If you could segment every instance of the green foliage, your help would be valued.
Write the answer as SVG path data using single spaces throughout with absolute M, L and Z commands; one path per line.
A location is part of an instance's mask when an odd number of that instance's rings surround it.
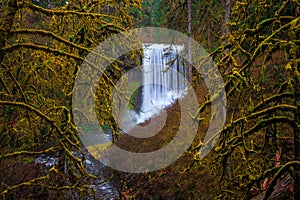
M 194 142 L 184 155 L 170 166 L 153 173 L 141 174 L 124 174 L 114 171 L 114 179 L 120 179 L 120 193 L 127 197 L 142 199 L 213 199 L 250 199 L 252 191 L 272 196 L 275 182 L 271 183 L 267 189 L 262 187 L 266 178 L 280 179 L 282 174 L 289 173 L 296 179 L 299 168 L 300 149 L 299 126 L 299 87 L 300 77 L 299 68 L 300 62 L 299 37 L 300 33 L 299 2 L 287 0 L 281 1 L 234 1 L 229 23 L 224 25 L 225 1 L 192 1 L 192 36 L 205 47 L 212 50 L 211 54 L 226 83 L 227 101 L 229 102 L 226 125 L 222 131 L 220 140 L 210 155 L 203 159 L 198 157 L 200 147 L 204 145 L 202 141 L 211 115 L 210 105 L 211 101 L 197 74 L 193 78 L 195 89 L 199 95 L 199 114 L 193 120 L 204 119 Z M 64 199 L 69 192 L 84 200 L 91 192 L 85 181 L 93 177 L 86 172 L 82 160 L 77 158 L 72 154 L 72 150 L 81 151 L 77 130 L 73 123 L 71 108 L 72 87 L 79 70 L 83 70 L 82 63 L 85 57 L 98 43 L 115 34 L 135 26 L 161 26 L 187 33 L 187 1 L 152 1 L 125 0 L 121 1 L 69 1 L 67 6 L 63 1 L 23 1 L 9 0 L 0 3 L 1 28 L 0 43 L 0 150 L 0 193 L 2 199 L 31 198 L 37 187 L 41 196 L 51 199 Z M 89 90 L 77 96 L 81 101 L 82 107 L 72 108 L 82 114 L 83 105 L 95 110 L 101 127 L 112 130 L 115 138 L 119 136 L 119 129 L 112 113 L 111 102 L 114 85 L 131 66 L 125 61 L 135 58 L 134 62 L 138 63 L 140 56 L 139 52 L 132 52 L 110 65 L 98 83 L 95 99 L 97 107 L 92 107 Z M 168 121 L 158 137 L 143 143 L 146 147 L 151 147 L 149 151 L 167 144 L 177 131 L 180 117 L 179 105 L 175 105 L 169 112 Z M 59 154 L 59 164 L 53 167 L 45 175 L 45 169 L 33 162 L 35 157 L 44 154 L 55 154 Z M 98 127 L 87 124 L 81 127 L 87 131 L 93 131 Z M 134 150 L 137 146 L 137 142 L 126 140 Z M 280 165 L 276 166 L 276 155 L 280 153 Z M 137 89 L 128 98 L 133 103 Z M 295 181 L 295 195 L 300 193 L 299 187 Z M 87 121 L 90 116 L 81 116 L 81 121 Z M 229 34 L 223 34 L 228 24 Z M 16 176 L 17 171 L 22 175 Z
M 139 91 L 141 88 L 137 88 L 137 86 L 140 84 L 137 82 L 133 82 L 131 86 L 128 87 L 131 88 L 136 88 L 138 89 L 134 90 L 130 96 L 128 108 L 130 110 L 135 110 L 136 108 L 135 101 L 136 103 L 136 98 L 139 98 L 137 95 Z
M 142 1 L 142 8 L 141 10 L 135 9 L 132 11 L 136 17 L 135 24 L 138 27 L 158 27 L 163 25 L 164 17 L 164 13 L 169 9 L 165 9 L 167 8 L 163 6 L 163 0 L 145 0 L 147 1 Z
M 25 158 L 24 161 L 25 164 L 32 163 L 34 161 L 33 158 Z
M 282 174 L 288 174 L 295 182 L 296 193 L 300 195 L 298 172 L 290 173 L 289 166 L 299 170 L 299 162 L 300 154 L 293 149 L 300 150 L 299 125 L 299 85 L 300 75 L 299 71 L 300 59 L 299 37 L 300 33 L 300 14 L 299 1 L 285 1 L 234 1 L 230 1 L 232 10 L 229 23 L 229 33 L 224 35 L 224 14 L 226 14 L 224 4 L 229 1 L 193 1 L 193 29 L 192 34 L 196 40 L 213 50 L 211 54 L 225 81 L 228 105 L 226 125 L 221 132 L 221 137 L 214 150 L 207 157 L 202 159 L 198 157 L 200 147 L 204 145 L 201 140 L 205 134 L 205 123 L 198 131 L 198 137 L 187 153 L 170 166 L 147 175 L 132 175 L 127 183 L 140 200 L 149 194 L 158 194 L 159 198 L 181 199 L 185 198 L 198 199 L 251 199 L 256 192 L 258 199 L 276 198 L 281 199 L 291 198 L 292 191 L 276 185 L 276 181 L 266 184 L 269 179 L 278 180 L 280 185 L 286 179 L 280 178 Z M 187 1 L 163 1 L 162 5 L 169 9 L 162 12 L 163 19 L 162 26 L 187 33 Z M 207 121 L 211 117 L 209 105 L 211 100 L 205 99 L 199 106 L 199 114 L 195 117 L 196 121 L 200 115 Z M 170 117 L 172 119 L 161 132 L 171 135 L 175 132 L 171 130 L 176 124 L 176 117 L 173 112 Z M 203 87 L 198 86 L 197 91 L 205 94 Z M 137 190 L 135 185 L 142 185 Z M 199 84 L 198 80 L 194 77 L 195 82 Z M 172 109 L 176 110 L 176 106 Z
M 1 25 L 0 46 L 1 50 L 0 63 L 0 147 L 1 151 L 0 162 L 1 176 L 0 193 L 1 199 L 38 198 L 38 194 L 43 193 L 45 198 L 54 199 L 65 199 L 70 192 L 77 198 L 97 198 L 90 193 L 92 189 L 86 186 L 95 177 L 87 173 L 82 159 L 74 156 L 72 152 L 77 151 L 82 153 L 82 146 L 78 137 L 77 128 L 73 123 L 71 101 L 74 81 L 76 77 L 87 54 L 102 41 L 114 34 L 132 27 L 132 20 L 128 10 L 132 7 L 139 9 L 140 1 L 122 1 L 106 3 L 101 1 L 68 1 L 68 5 L 63 1 L 24 1 L 10 0 L 0 6 Z M 38 156 L 43 154 L 50 155 L 58 155 L 59 159 L 58 164 L 53 166 L 45 175 L 45 170 L 33 161 Z M 106 88 L 111 87 L 111 82 L 115 81 L 113 75 L 107 80 L 101 82 L 100 87 Z M 101 113 L 109 116 L 102 120 L 108 124 L 113 122 L 106 121 L 111 118 L 111 113 L 101 107 Z M 102 93 L 98 96 L 107 103 L 110 99 L 110 94 Z M 110 72 L 116 70 L 116 74 L 122 71 L 118 65 L 111 66 Z M 33 167 L 32 173 L 24 173 L 23 166 Z M 82 97 L 82 103 L 90 105 L 87 99 Z M 17 177 L 13 173 L 23 173 L 25 177 L 21 176 Z M 95 127 L 85 126 L 86 130 L 94 130 Z M 44 188 L 32 195 L 36 188 Z M 9 166 L 13 166 L 14 172 L 8 170 Z M 73 108 L 79 114 L 81 108 Z M 89 116 L 81 116 L 83 120 Z M 113 9 L 107 11 L 107 6 Z

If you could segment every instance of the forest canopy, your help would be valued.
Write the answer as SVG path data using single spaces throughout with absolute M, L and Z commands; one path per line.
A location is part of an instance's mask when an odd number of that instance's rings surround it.
M 115 198 L 122 199 L 296 199 L 300 196 L 300 45 L 300 4 L 299 0 L 267 1 L 255 0 L 251 1 L 213 0 L 209 1 L 187 0 L 147 0 L 89 1 L 1 0 L 0 5 L 0 141 L 0 194 L 2 199 L 106 199 L 97 193 L 91 184 L 103 184 L 109 181 L 117 190 Z M 193 38 L 207 50 L 221 74 L 224 81 L 228 105 L 225 126 L 219 133 L 220 137 L 212 152 L 204 158 L 199 158 L 201 146 L 207 145 L 203 141 L 211 115 L 211 98 L 201 76 L 194 67 L 189 69 L 189 80 L 197 96 L 199 102 L 197 114 L 190 118 L 200 123 L 196 137 L 192 145 L 176 162 L 158 171 L 141 174 L 125 173 L 105 167 L 97 174 L 87 171 L 87 153 L 82 146 L 74 120 L 72 104 L 73 85 L 87 55 L 100 43 L 115 34 L 135 28 L 148 26 L 163 27 L 181 32 Z M 133 51 L 112 63 L 99 81 L 99 88 L 95 95 L 97 115 L 101 127 L 108 128 L 112 131 L 114 143 L 121 146 L 125 144 L 135 148 L 138 143 L 145 145 L 144 151 L 153 144 L 149 141 L 138 142 L 121 136 L 119 127 L 112 114 L 111 99 L 115 84 L 121 76 L 134 66 L 140 65 L 141 52 Z M 155 140 L 156 147 L 161 147 L 174 136 L 180 115 L 178 111 L 180 105 L 176 104 L 168 110 L 168 121 Z M 40 156 L 56 157 L 57 161 L 48 170 L 46 164 L 34 162 Z M 88 97 L 92 91 L 87 91 L 81 97 L 83 106 L 89 103 Z M 105 174 L 106 178 L 99 183 L 94 180 Z M 76 108 L 77 116 L 80 116 L 80 108 Z M 83 114 L 81 120 L 89 119 Z

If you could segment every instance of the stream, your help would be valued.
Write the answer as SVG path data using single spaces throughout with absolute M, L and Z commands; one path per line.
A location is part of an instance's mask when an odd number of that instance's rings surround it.
M 164 109 L 173 105 L 176 100 L 184 96 L 188 87 L 188 83 L 186 79 L 188 72 L 183 64 L 182 59 L 178 55 L 183 49 L 183 45 L 159 44 L 148 44 L 143 44 L 143 49 L 145 56 L 142 63 L 143 71 L 129 71 L 127 75 L 134 84 L 142 84 L 141 106 L 136 110 L 130 109 L 128 101 L 123 98 L 114 116 L 120 117 L 118 124 L 123 133 L 127 133 L 132 132 L 135 126 L 141 124 L 144 128 L 152 117 L 161 114 Z M 87 172 L 98 177 L 96 180 L 89 184 L 96 192 L 96 198 L 106 199 L 104 200 L 116 199 L 120 196 L 116 187 L 110 182 L 101 183 L 105 179 L 102 173 L 104 165 L 96 161 L 90 153 L 83 147 L 82 151 L 86 156 L 86 168 Z M 93 147 L 100 148 L 96 145 L 108 144 L 112 141 L 110 128 L 104 128 L 99 134 L 99 125 L 97 121 L 94 123 L 91 121 L 83 124 L 79 115 L 75 120 L 75 125 L 82 128 L 79 131 L 80 138 L 85 147 Z M 37 163 L 43 163 L 48 170 L 58 162 L 58 157 L 52 156 L 42 155 L 34 160 Z M 82 103 L 75 100 L 72 106 L 81 109 L 81 113 L 85 116 L 89 116 L 90 108 L 81 108 Z M 157 133 L 163 126 L 162 122 L 162 127 L 158 126 L 158 130 L 149 130 L 143 129 L 146 133 L 151 132 Z M 78 158 L 82 158 L 81 153 L 73 151 L 72 154 Z M 73 112 L 75 117 L 78 113 Z M 138 128 L 139 136 L 140 131 Z
M 118 190 L 116 188 L 111 182 L 107 181 L 106 180 L 103 184 L 102 182 L 105 178 L 101 172 L 104 167 L 105 166 L 101 163 L 96 161 L 95 160 L 90 153 L 88 153 L 86 149 L 82 147 L 82 151 L 85 153 L 86 159 L 85 164 L 87 172 L 98 177 L 95 181 L 94 179 L 91 183 L 88 183 L 89 186 L 95 190 L 96 198 L 96 199 L 111 200 L 117 199 L 119 196 Z M 35 163 L 40 163 L 45 165 L 45 170 L 48 172 L 52 166 L 58 163 L 58 157 L 56 156 L 50 156 L 43 154 L 41 155 L 35 159 Z M 72 151 L 73 155 L 79 158 L 82 157 L 82 156 L 80 152 Z M 87 198 L 89 199 L 93 199 L 92 196 L 91 198 Z

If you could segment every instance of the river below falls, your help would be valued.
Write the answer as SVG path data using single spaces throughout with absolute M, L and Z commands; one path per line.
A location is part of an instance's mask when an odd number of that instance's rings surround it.
M 86 158 L 85 164 L 87 172 L 90 174 L 97 176 L 98 178 L 86 184 L 88 185 L 95 190 L 96 199 L 111 200 L 118 199 L 119 195 L 119 193 L 117 189 L 112 183 L 108 181 L 102 182 L 106 179 L 105 178 L 102 171 L 104 167 L 104 165 L 93 158 L 91 154 L 86 151 L 86 149 L 82 148 L 82 150 L 85 154 Z M 58 157 L 56 156 L 50 156 L 43 154 L 41 155 L 35 159 L 35 163 L 40 163 L 45 165 L 45 170 L 48 172 L 52 166 L 58 163 Z M 72 151 L 73 155 L 80 158 L 82 156 L 80 152 Z M 93 199 L 92 196 L 91 198 L 87 198 L 89 199 Z

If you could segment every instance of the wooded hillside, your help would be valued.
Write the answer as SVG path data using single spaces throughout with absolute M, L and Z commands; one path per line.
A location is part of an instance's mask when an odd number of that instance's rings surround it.
M 117 190 L 111 195 L 118 199 L 296 199 L 300 197 L 300 0 L 253 0 L 249 1 L 217 0 L 156 0 L 61 1 L 29 0 L 0 0 L 0 184 L 0 199 L 106 199 L 105 195 L 99 194 L 93 186 L 109 182 Z M 99 173 L 93 173 L 87 169 L 89 155 L 83 147 L 73 118 L 81 116 L 81 120 L 87 120 L 88 116 L 80 115 L 80 108 L 72 112 L 72 97 L 75 80 L 87 55 L 100 43 L 113 35 L 131 29 L 149 26 L 167 28 L 186 34 L 203 46 L 212 58 L 224 81 L 227 101 L 226 123 L 213 150 L 204 158 L 199 157 L 201 147 L 208 145 L 203 141 L 212 115 L 211 106 L 212 98 L 201 74 L 196 70 L 197 66 L 189 69 L 189 81 L 197 96 L 199 102 L 197 114 L 189 117 L 200 123 L 195 140 L 188 150 L 180 158 L 170 165 L 157 171 L 139 174 L 121 172 L 107 167 L 102 169 L 98 162 Z M 111 63 L 99 81 L 95 98 L 97 114 L 100 126 L 112 132 L 114 145 L 131 147 L 129 151 L 148 152 L 162 147 L 174 137 L 180 122 L 180 105 L 177 103 L 166 110 L 168 116 L 164 128 L 151 140 L 134 140 L 122 134 L 113 115 L 111 102 L 113 90 L 118 79 L 135 65 L 140 65 L 141 53 L 135 50 Z M 57 159 L 50 167 L 43 163 L 37 163 L 36 159 L 42 156 Z M 78 97 L 82 101 L 82 105 L 89 105 L 89 97 L 94 91 L 90 90 Z M 101 176 L 105 177 L 101 183 L 96 181 Z

